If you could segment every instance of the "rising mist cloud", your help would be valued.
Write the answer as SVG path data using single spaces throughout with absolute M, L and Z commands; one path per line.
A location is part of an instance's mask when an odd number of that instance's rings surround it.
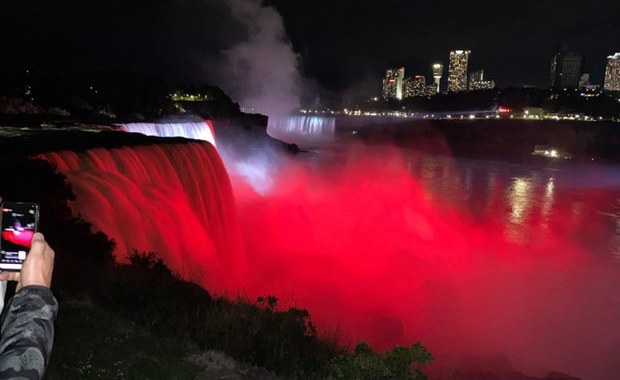
M 299 107 L 299 99 L 302 83 L 302 78 L 298 70 L 299 57 L 294 52 L 286 33 L 281 15 L 273 7 L 263 6 L 258 0 L 232 0 L 225 3 L 230 6 L 232 17 L 247 29 L 247 37 L 221 52 L 216 58 L 209 61 L 208 66 L 212 68 L 209 79 L 222 88 L 248 112 L 258 112 L 270 115 L 281 115 L 288 114 Z

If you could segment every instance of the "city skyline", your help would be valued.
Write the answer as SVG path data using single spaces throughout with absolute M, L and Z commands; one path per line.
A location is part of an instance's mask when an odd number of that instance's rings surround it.
M 497 87 L 495 81 L 491 79 L 485 78 L 485 68 L 470 69 L 469 60 L 472 53 L 469 49 L 450 50 L 448 62 L 448 75 L 446 84 L 442 81 L 444 64 L 440 62 L 434 62 L 428 70 L 414 70 L 415 75 L 404 78 L 404 66 L 398 70 L 403 70 L 402 93 L 401 97 L 389 96 L 385 90 L 385 79 L 388 75 L 383 79 L 382 94 L 383 99 L 400 99 L 415 96 L 429 96 L 439 93 L 443 93 L 490 89 Z M 590 73 L 584 71 L 584 63 L 585 57 L 579 53 L 569 50 L 565 43 L 551 58 L 549 84 L 536 87 L 543 88 L 548 88 L 556 91 L 572 89 L 576 90 L 581 89 L 590 96 L 600 91 L 620 93 L 620 51 L 608 56 L 601 83 L 592 83 Z M 433 79 L 433 84 L 437 87 L 435 91 L 425 84 L 426 76 L 430 75 Z
M 495 84 L 494 80 L 485 79 L 484 69 L 469 70 L 468 62 L 471 51 L 467 50 L 451 50 L 449 56 L 447 83 L 443 87 L 442 82 L 444 64 L 440 62 L 433 63 L 430 68 L 430 73 L 432 77 L 432 83 L 426 84 L 427 70 L 422 70 L 414 71 L 415 74 L 405 77 L 405 67 L 387 69 L 385 77 L 382 80 L 381 93 L 382 99 L 395 99 L 400 100 L 407 98 L 418 96 L 430 96 L 444 92 L 456 92 L 491 89 L 495 88 Z
M 485 78 L 485 69 L 478 67 L 472 70 L 468 63 L 472 52 L 466 49 L 451 50 L 448 59 L 448 74 L 447 78 L 443 76 L 443 70 L 446 65 L 442 62 L 433 62 L 428 69 L 412 71 L 416 74 L 407 77 L 403 75 L 402 86 L 402 97 L 386 96 L 385 87 L 385 78 L 383 79 L 382 96 L 385 100 L 391 98 L 401 100 L 405 98 L 417 96 L 430 96 L 440 93 L 458 92 L 491 89 L 496 88 L 496 82 L 492 79 Z M 577 52 L 570 51 L 567 44 L 563 44 L 557 51 L 551 55 L 550 76 L 548 85 L 532 86 L 526 84 L 506 87 L 532 87 L 547 88 L 558 91 L 572 89 L 583 91 L 582 96 L 593 96 L 601 92 L 620 93 L 620 51 L 608 56 L 602 77 L 595 72 L 595 77 L 601 77 L 601 83 L 592 83 L 591 78 L 592 74 L 584 70 L 586 57 Z M 432 89 L 425 81 L 427 76 L 431 77 L 436 90 Z M 451 90 L 450 86 L 450 80 L 457 82 Z M 405 66 L 399 69 L 404 70 Z

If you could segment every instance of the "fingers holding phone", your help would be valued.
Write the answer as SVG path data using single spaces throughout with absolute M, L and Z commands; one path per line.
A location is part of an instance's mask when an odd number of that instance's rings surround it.
M 7 271 L 0 273 L 0 281 L 7 280 L 18 282 L 16 291 L 26 286 L 38 286 L 51 287 L 55 253 L 52 248 L 48 245 L 41 233 L 35 233 L 32 242 L 31 248 L 24 261 L 20 272 L 9 272 Z
M 5 201 L 2 205 L 0 247 L 0 270 L 5 271 L 20 271 L 29 249 L 35 233 L 38 231 L 39 207 L 36 203 L 22 202 L 13 202 Z
M 31 248 L 23 264 L 18 280 L 17 291 L 22 287 L 33 285 L 43 286 L 48 288 L 51 286 L 53 269 L 55 253 L 45 240 L 41 233 L 36 233 L 33 238 Z
M 50 287 L 52 277 L 54 257 L 54 252 L 46 242 L 43 235 L 38 232 L 39 207 L 36 203 L 18 202 L 2 202 L 0 249 L 0 281 L 9 280 L 18 282 L 17 290 L 30 285 L 36 285 Z

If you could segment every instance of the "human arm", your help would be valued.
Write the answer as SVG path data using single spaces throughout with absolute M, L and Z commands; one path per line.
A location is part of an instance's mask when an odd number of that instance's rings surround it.
M 23 264 L 21 272 L 6 272 L 0 273 L 0 280 L 10 280 L 17 281 L 17 292 L 8 305 L 6 316 L 1 326 L 0 351 L 0 379 L 11 378 L 39 379 L 43 377 L 51 353 L 54 337 L 54 324 L 58 309 L 58 304 L 50 290 L 53 267 L 54 253 L 41 234 L 35 234 L 29 254 Z

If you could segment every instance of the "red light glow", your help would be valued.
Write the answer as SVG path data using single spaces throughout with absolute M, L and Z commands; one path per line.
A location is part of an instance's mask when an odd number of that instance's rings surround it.
M 28 230 L 19 231 L 15 230 L 3 230 L 2 233 L 2 239 L 4 240 L 23 247 L 26 249 L 30 249 L 32 239 L 35 232 Z

